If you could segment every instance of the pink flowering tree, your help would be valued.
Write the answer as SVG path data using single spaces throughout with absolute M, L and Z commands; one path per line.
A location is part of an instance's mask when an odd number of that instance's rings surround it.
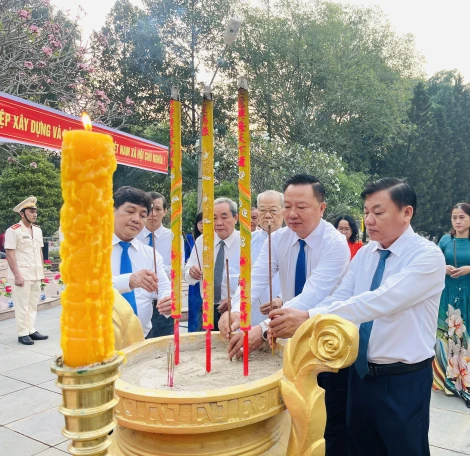
M 82 43 L 79 29 L 80 15 L 73 17 L 53 7 L 48 0 L 4 0 L 0 9 L 0 86 L 2 91 L 76 115 L 86 109 L 94 121 L 118 127 L 122 126 L 131 112 L 130 106 L 123 103 L 113 103 L 97 84 L 94 75 L 96 63 L 87 46 Z
M 61 110 L 74 115 L 79 115 L 84 110 L 88 112 L 94 122 L 102 123 L 119 129 L 124 126 L 132 113 L 132 102 L 111 100 L 101 86 L 95 73 L 96 61 L 87 45 L 81 42 L 79 25 L 83 11 L 74 17 L 57 9 L 47 0 L 2 0 L 0 10 L 0 90 L 25 99 Z M 9 166 L 17 166 L 20 162 L 18 154 L 26 148 L 13 144 L 3 144 L 0 148 L 0 170 Z M 31 162 L 31 168 L 36 169 L 37 163 Z

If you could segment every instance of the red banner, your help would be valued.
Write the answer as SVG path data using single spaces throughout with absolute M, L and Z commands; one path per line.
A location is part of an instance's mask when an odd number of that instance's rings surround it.
M 63 131 L 77 129 L 84 129 L 80 118 L 4 93 L 0 92 L 0 141 L 17 143 L 59 151 L 61 150 Z M 168 147 L 98 124 L 93 124 L 93 131 L 108 134 L 113 137 L 117 162 L 120 164 L 166 174 L 168 173 Z

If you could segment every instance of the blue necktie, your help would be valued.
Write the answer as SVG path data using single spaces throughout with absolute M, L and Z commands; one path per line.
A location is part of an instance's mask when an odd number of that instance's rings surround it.
M 302 291 L 306 281 L 306 257 L 304 248 L 306 244 L 305 240 L 300 239 L 298 240 L 300 247 L 299 251 L 296 265 L 295 278 L 295 296 L 299 295 Z
M 364 378 L 368 371 L 368 357 L 367 357 L 369 341 L 373 324 L 373 321 L 361 323 L 359 331 L 359 345 L 358 356 L 354 365 L 361 379 Z M 380 258 L 370 286 L 370 291 L 373 291 L 381 285 L 383 275 L 385 268 L 385 262 L 391 253 L 389 250 L 379 250 Z
M 149 233 L 148 238 L 149 236 L 149 244 L 147 244 L 151 247 L 153 247 L 153 233 L 151 233 L 153 232 Z
M 128 242 L 120 241 L 119 243 L 123 250 L 122 250 L 120 270 L 120 274 L 125 274 L 132 273 L 132 265 L 128 251 L 131 244 Z M 134 312 L 137 316 L 137 309 L 135 295 L 134 290 L 130 291 L 121 295 L 129 302 Z

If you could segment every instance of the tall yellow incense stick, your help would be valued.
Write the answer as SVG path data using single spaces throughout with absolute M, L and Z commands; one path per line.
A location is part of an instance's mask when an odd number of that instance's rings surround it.
M 61 210 L 61 227 L 65 237 L 60 248 L 63 260 L 60 269 L 66 287 L 61 296 L 62 307 L 61 326 L 61 345 L 65 364 L 72 368 L 93 364 L 111 358 L 115 352 L 112 319 L 114 296 L 112 285 L 111 259 L 112 239 L 114 229 L 113 216 L 112 177 L 117 165 L 111 136 L 90 131 L 66 131 L 62 146 L 61 181 L 64 204 Z M 91 121 L 88 128 L 91 130 Z
M 181 242 L 182 230 L 182 172 L 181 165 L 182 161 L 181 142 L 181 105 L 179 93 L 177 89 L 171 88 L 170 113 L 170 156 L 171 190 L 170 196 L 171 204 L 171 229 L 172 233 L 171 256 L 171 270 L 172 302 L 171 306 L 174 323 L 175 355 L 174 361 L 177 366 L 179 363 L 180 346 L 179 343 L 179 319 L 181 318 L 182 302 L 182 246 Z
M 210 86 L 206 86 L 203 91 L 202 114 L 202 192 L 203 196 L 202 200 L 203 212 L 203 290 L 203 327 L 206 331 L 206 371 L 211 372 L 211 331 L 214 327 L 214 151 L 213 128 L 213 99 Z
M 238 126 L 239 178 L 238 182 L 240 205 L 239 210 L 240 232 L 240 296 L 241 300 L 240 305 L 240 329 L 245 332 L 244 349 L 244 376 L 248 375 L 248 332 L 251 328 L 251 198 L 250 175 L 250 142 L 249 123 L 248 100 L 248 87 L 246 77 L 240 77 L 238 85 Z

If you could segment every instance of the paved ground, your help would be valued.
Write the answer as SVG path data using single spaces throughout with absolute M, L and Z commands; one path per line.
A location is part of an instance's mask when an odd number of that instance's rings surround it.
M 58 413 L 57 408 L 61 402 L 60 392 L 55 386 L 54 376 L 50 371 L 50 366 L 54 356 L 60 353 L 60 336 L 59 321 L 61 306 L 38 313 L 37 329 L 49 335 L 49 340 L 35 343 L 31 348 L 18 344 L 16 334 L 14 320 L 0 321 L 0 456 L 62 456 L 67 453 L 67 443 L 60 431 L 63 426 L 63 417 Z M 461 400 L 433 392 L 431 407 L 431 422 L 430 439 L 432 456 L 470 455 L 470 411 Z

